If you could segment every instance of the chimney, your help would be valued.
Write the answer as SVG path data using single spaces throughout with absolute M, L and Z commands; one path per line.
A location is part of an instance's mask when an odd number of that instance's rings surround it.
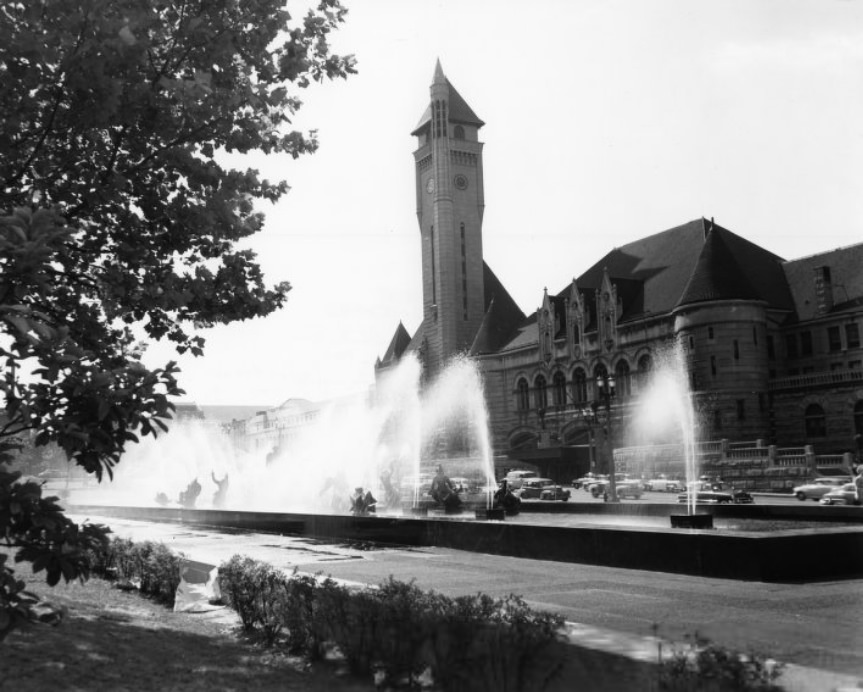
M 831 272 L 829 266 L 819 266 L 814 269 L 815 275 L 815 290 L 817 302 L 817 314 L 821 315 L 826 314 L 832 310 L 834 304 Z

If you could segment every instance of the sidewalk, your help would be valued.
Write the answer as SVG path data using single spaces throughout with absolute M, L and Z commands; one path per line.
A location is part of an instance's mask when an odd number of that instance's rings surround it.
M 367 550 L 357 546 L 325 544 L 303 538 L 258 534 L 221 534 L 187 526 L 104 519 L 119 536 L 160 541 L 191 558 L 217 565 L 238 553 L 268 562 L 281 569 L 327 574 L 344 581 L 375 585 L 390 576 L 450 595 L 465 595 L 479 591 L 498 597 L 517 592 L 534 607 L 559 612 L 570 622 L 570 642 L 597 652 L 643 665 L 656 660 L 658 640 L 653 635 L 680 642 L 697 633 L 720 645 L 737 650 L 752 649 L 765 652 L 788 665 L 781 681 L 790 692 L 828 691 L 863 688 L 863 579 L 809 584 L 774 584 L 698 578 L 682 575 L 512 558 L 442 549 L 383 548 Z

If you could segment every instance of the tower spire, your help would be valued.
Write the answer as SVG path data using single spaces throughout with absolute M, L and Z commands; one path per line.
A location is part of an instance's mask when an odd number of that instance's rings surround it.
M 446 84 L 446 78 L 443 72 L 440 60 L 441 59 L 437 58 L 436 63 L 432 84 Z

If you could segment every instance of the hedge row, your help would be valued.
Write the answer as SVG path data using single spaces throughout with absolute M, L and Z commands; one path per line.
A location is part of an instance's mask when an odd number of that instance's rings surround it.
M 103 578 L 116 581 L 121 585 L 137 588 L 140 592 L 149 596 L 158 602 L 173 606 L 176 591 L 180 582 L 180 564 L 184 555 L 174 553 L 163 544 L 150 541 L 136 543 L 131 540 L 114 537 L 103 552 L 91 552 L 90 563 L 92 573 Z
M 577 655 L 574 649 L 563 646 L 563 618 L 556 614 L 533 610 L 518 595 L 496 600 L 483 594 L 453 598 L 390 578 L 376 587 L 349 587 L 323 575 L 287 574 L 263 562 L 237 554 L 219 567 L 219 584 L 224 602 L 237 612 L 245 631 L 258 633 L 271 645 L 284 646 L 288 652 L 314 662 L 333 652 L 341 656 L 356 676 L 373 676 L 381 687 L 416 688 L 431 681 L 440 692 L 496 692 L 544 690 L 561 675 L 567 655 Z M 678 692 L 775 691 L 782 666 L 757 653 L 742 655 L 695 636 L 688 647 L 657 653 L 657 674 L 647 687 Z M 176 555 L 162 544 L 113 538 L 105 552 L 91 555 L 91 573 L 131 586 L 167 605 L 173 605 L 183 554 Z
M 400 582 L 391 577 L 376 588 L 351 588 L 324 577 L 280 572 L 267 564 L 242 556 L 236 556 L 218 568 L 223 599 L 237 611 L 246 630 L 259 630 L 271 642 L 284 641 L 291 653 L 303 655 L 311 660 L 320 659 L 331 646 L 338 650 L 355 675 L 372 676 L 382 685 L 414 687 L 430 675 L 439 690 L 485 690 L 497 692 L 544 689 L 562 670 L 562 660 L 552 655 L 548 646 L 562 637 L 563 618 L 559 615 L 532 610 L 521 598 L 514 596 L 495 600 L 484 594 L 455 598 L 421 590 L 413 583 Z

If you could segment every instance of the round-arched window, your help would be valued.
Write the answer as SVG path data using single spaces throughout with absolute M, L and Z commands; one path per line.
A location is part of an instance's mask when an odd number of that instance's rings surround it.
M 553 403 L 555 407 L 565 407 L 566 403 L 566 379 L 564 373 L 560 371 L 556 371 L 553 377 Z
M 528 410 L 530 406 L 528 382 L 524 378 L 520 378 L 517 383 L 517 411 L 524 411 Z
M 806 407 L 804 417 L 806 437 L 822 437 L 826 436 L 826 420 L 823 407 L 818 404 L 813 403 Z
M 464 127 L 460 125 L 456 125 L 454 128 L 453 135 L 455 139 L 464 140 L 465 138 L 465 134 Z
M 631 393 L 630 368 L 626 360 L 621 360 L 617 362 L 615 369 L 616 389 L 618 396 L 629 396 Z
M 588 400 L 587 379 L 585 371 L 581 368 L 577 368 L 573 374 L 573 381 L 572 385 L 574 402 L 578 403 L 583 403 Z

